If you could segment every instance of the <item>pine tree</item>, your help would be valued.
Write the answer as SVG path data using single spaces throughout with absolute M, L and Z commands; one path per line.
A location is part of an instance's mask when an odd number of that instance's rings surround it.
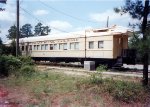
M 148 61 L 149 57 L 148 53 L 150 48 L 149 47 L 148 40 L 149 42 L 149 34 L 150 34 L 149 30 L 148 15 L 150 12 L 149 4 L 149 0 L 145 0 L 144 5 L 142 0 L 126 0 L 125 3 L 125 5 L 120 8 L 116 8 L 114 9 L 116 13 L 120 13 L 122 15 L 127 13 L 134 19 L 138 19 L 139 21 L 139 23 L 133 24 L 132 25 L 130 24 L 132 27 L 137 26 L 140 28 L 140 32 L 143 36 L 142 40 L 141 38 L 141 43 L 139 43 L 141 48 L 137 48 L 143 50 L 143 85 L 148 85 Z M 142 19 L 142 24 L 141 22 Z

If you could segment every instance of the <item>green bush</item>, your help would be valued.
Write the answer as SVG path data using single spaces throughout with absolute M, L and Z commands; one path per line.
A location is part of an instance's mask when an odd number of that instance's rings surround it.
M 7 56 L 4 56 L 6 60 L 6 63 L 9 69 L 10 70 L 12 69 L 10 69 L 13 65 L 14 68 L 16 68 L 16 70 L 20 68 L 21 68 L 22 64 L 21 60 L 16 57 L 15 57 L 11 55 Z
M 84 82 L 80 83 L 77 84 L 78 89 L 83 89 L 84 91 L 84 89 L 88 90 L 88 89 L 92 92 L 97 94 L 101 94 L 106 93 L 110 95 L 116 100 L 117 100 L 129 103 L 129 102 L 144 101 L 146 97 L 147 96 L 143 93 L 147 93 L 148 96 L 148 92 L 149 90 L 147 88 L 142 86 L 142 84 L 138 83 L 131 82 L 127 81 L 116 80 L 108 78 L 104 79 L 103 79 L 101 75 L 99 75 L 95 74 L 97 75 L 92 75 L 89 79 Z M 85 87 L 87 88 L 84 88 Z
M 29 57 L 20 57 L 22 56 L 18 57 L 15 57 L 11 55 L 7 56 L 6 55 L 2 55 L 1 57 L 0 55 L 0 76 L 9 76 L 10 74 L 14 74 L 16 76 L 22 75 L 24 76 L 28 76 L 32 74 L 35 70 L 33 66 L 34 65 L 32 59 Z
M 107 70 L 107 66 L 105 65 L 99 65 L 96 69 L 96 71 L 98 71 L 102 72 Z
M 8 76 L 8 70 L 6 68 L 6 64 L 5 66 L 6 59 L 2 56 L 0 56 L 0 76 Z
M 3 55 L 1 56 L 0 57 L 0 75 L 3 76 L 8 76 L 12 73 L 18 71 L 18 69 L 20 69 L 22 64 L 20 60 L 19 59 L 15 57 L 10 55 L 8 56 Z
M 104 87 L 103 91 L 104 89 L 106 93 L 107 92 L 112 96 L 113 96 L 114 99 L 122 101 L 127 102 L 137 101 L 140 100 L 141 96 L 142 96 L 144 91 L 145 91 L 141 84 L 136 83 L 132 82 L 117 80 L 109 79 L 105 79 L 104 82 L 104 84 L 102 84 L 103 89 Z
M 34 63 L 30 56 L 19 56 L 18 58 L 22 61 L 22 65 L 34 65 Z
M 20 73 L 21 76 L 31 77 L 36 71 L 34 67 L 35 66 L 26 65 L 24 66 L 22 66 L 19 73 Z
M 119 100 L 126 102 L 135 101 L 140 99 L 142 95 L 142 92 L 144 92 L 144 87 L 143 89 L 142 85 L 132 82 L 118 81 L 114 81 L 113 83 L 114 87 L 110 94 L 116 99 Z

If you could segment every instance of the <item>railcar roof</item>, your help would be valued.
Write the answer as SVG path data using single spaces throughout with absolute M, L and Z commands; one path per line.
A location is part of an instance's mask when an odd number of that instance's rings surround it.
M 132 30 L 128 28 L 120 26 L 116 26 L 116 25 L 109 28 L 97 29 L 89 29 L 81 31 L 76 32 L 64 33 L 52 34 L 45 36 L 39 36 L 22 38 L 20 39 L 20 43 L 23 42 L 32 42 L 41 41 L 52 40 L 61 39 L 74 38 L 85 37 L 86 34 L 87 37 L 96 36 L 106 36 L 120 34 L 127 34 L 127 36 L 129 32 L 132 32 Z M 10 41 L 6 41 L 9 42 L 4 44 L 10 44 Z

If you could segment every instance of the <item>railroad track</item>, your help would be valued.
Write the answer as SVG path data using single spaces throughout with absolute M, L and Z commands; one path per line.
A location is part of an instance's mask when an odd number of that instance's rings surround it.
M 83 64 L 82 66 L 79 62 L 73 63 L 67 63 L 61 62 L 59 63 L 46 61 L 42 61 L 38 62 L 35 62 L 35 64 L 40 65 L 45 65 L 49 66 L 47 65 L 52 66 L 65 67 L 72 67 L 79 68 L 83 68 Z
M 38 68 L 42 70 L 42 71 L 49 72 L 53 72 L 51 71 L 55 72 L 59 72 L 71 75 L 80 76 L 78 75 L 83 76 L 90 76 L 90 74 L 97 73 L 97 71 L 89 71 L 82 68 L 75 67 L 61 66 L 55 66 L 49 65 L 51 66 L 45 65 L 38 65 Z M 122 71 L 118 72 L 120 71 L 115 71 L 111 69 L 108 70 L 104 72 L 99 72 L 102 74 L 105 79 L 105 77 L 112 78 L 110 77 L 118 78 L 118 76 L 123 77 L 128 77 L 126 78 L 131 77 L 135 78 L 139 77 L 137 78 L 142 78 L 143 76 L 141 72 L 135 72 L 126 70 L 128 71 Z M 149 76 L 150 78 L 150 73 Z

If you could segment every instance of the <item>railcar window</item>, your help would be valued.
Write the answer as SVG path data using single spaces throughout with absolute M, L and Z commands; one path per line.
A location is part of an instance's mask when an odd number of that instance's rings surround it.
M 28 50 L 28 46 L 25 47 L 26 53 Z
M 22 46 L 21 50 L 24 51 L 24 46 Z
M 74 43 L 70 43 L 70 49 L 73 50 L 74 48 L 75 43 L 74 45 Z
M 67 50 L 67 43 L 60 43 L 59 45 L 59 49 L 62 50 Z
M 79 50 L 79 43 L 77 42 L 75 42 L 75 50 Z
M 45 45 L 41 45 L 41 50 L 44 50 L 45 49 Z
M 34 50 L 37 50 L 37 46 L 35 44 L 34 46 Z
M 50 44 L 50 50 L 53 50 L 53 44 Z
M 63 50 L 63 44 L 61 44 L 63 43 L 59 44 L 59 50 Z
M 29 48 L 29 50 L 32 50 L 32 45 L 30 45 Z
M 90 41 L 89 44 L 89 49 L 94 49 L 94 41 Z
M 45 44 L 45 50 L 48 50 L 48 44 Z
M 40 45 L 37 45 L 37 50 L 40 50 Z
M 98 41 L 98 48 L 104 48 L 104 42 L 102 41 Z
M 53 49 L 56 50 L 57 50 L 57 44 L 54 44 Z
M 67 43 L 64 43 L 63 46 L 63 50 L 67 50 Z
M 78 50 L 79 48 L 79 42 L 73 42 L 75 43 L 70 43 L 70 49 L 73 50 Z

